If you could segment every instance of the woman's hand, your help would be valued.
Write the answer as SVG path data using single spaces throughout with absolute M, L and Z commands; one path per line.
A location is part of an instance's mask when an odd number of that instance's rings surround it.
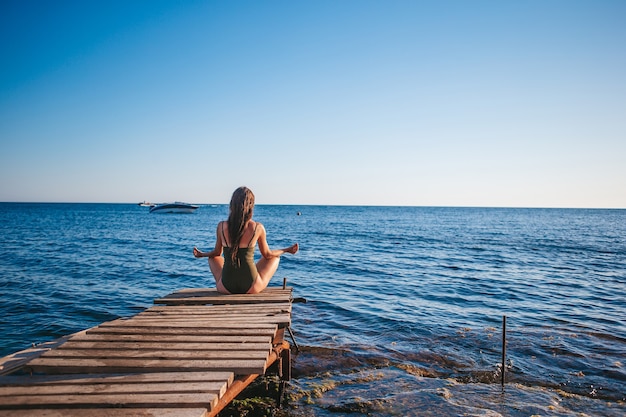
M 198 258 L 205 257 L 206 255 L 205 253 L 199 250 L 195 247 L 193 249 L 193 253 L 196 258 Z

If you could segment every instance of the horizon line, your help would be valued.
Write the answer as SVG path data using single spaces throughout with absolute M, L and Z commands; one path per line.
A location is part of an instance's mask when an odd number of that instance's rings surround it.
M 552 209 L 575 210 L 625 210 L 626 207 L 598 207 L 582 206 L 576 207 L 554 206 L 500 206 L 466 205 L 421 205 L 399 204 L 338 204 L 316 203 L 256 203 L 255 206 L 281 206 L 338 207 L 389 207 L 422 208 L 461 208 L 484 209 Z M 0 201 L 0 204 L 99 204 L 132 205 L 139 205 L 142 203 L 132 202 L 110 202 L 76 201 Z M 220 205 L 228 205 L 228 202 L 220 203 L 200 203 L 194 202 L 189 204 L 205 206 Z M 151 204 L 164 204 L 165 202 Z

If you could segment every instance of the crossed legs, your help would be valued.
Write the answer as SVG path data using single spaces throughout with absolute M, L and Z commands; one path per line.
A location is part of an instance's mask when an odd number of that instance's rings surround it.
M 280 261 L 280 257 L 275 257 L 268 259 L 262 257 L 256 264 L 257 270 L 259 274 L 252 286 L 248 291 L 248 294 L 254 294 L 259 293 L 265 289 L 268 285 L 271 279 L 274 275 L 277 270 Z
M 265 289 L 276 272 L 280 261 L 280 257 L 275 257 L 268 259 L 262 257 L 256 264 L 257 270 L 259 274 L 255 280 L 252 286 L 248 291 L 248 294 L 257 294 Z M 210 258 L 208 260 L 210 269 L 215 279 L 217 291 L 224 294 L 228 294 L 230 293 L 221 282 L 224 263 L 224 259 L 221 255 L 216 257 Z
M 215 279 L 216 283 L 216 287 L 217 291 L 223 294 L 229 294 L 229 292 L 223 285 L 221 281 L 222 277 L 222 273 L 224 264 L 224 258 L 221 256 L 216 256 L 218 257 L 208 258 L 209 267 Z

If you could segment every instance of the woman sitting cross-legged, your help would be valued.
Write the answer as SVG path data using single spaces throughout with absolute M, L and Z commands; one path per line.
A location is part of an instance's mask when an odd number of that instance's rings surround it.
M 281 256 L 286 253 L 295 254 L 299 248 L 297 243 L 287 248 L 275 250 L 270 250 L 266 237 L 266 231 L 263 225 L 252 220 L 254 205 L 254 195 L 251 190 L 245 187 L 239 187 L 232 195 L 228 220 L 219 222 L 217 226 L 215 248 L 208 252 L 203 252 L 194 247 L 193 252 L 196 258 L 207 257 L 210 268 L 215 278 L 217 290 L 221 293 L 228 294 L 258 293 L 264 290 L 277 270 Z M 257 242 L 262 257 L 255 265 L 254 261 L 254 253 Z

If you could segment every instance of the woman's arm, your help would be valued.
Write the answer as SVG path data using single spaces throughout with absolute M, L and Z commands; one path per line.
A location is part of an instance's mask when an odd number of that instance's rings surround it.
M 193 249 L 194 257 L 199 258 L 204 257 L 213 258 L 221 255 L 223 250 L 222 243 L 219 232 L 222 222 L 220 222 L 217 227 L 216 234 L 216 242 L 215 246 L 213 250 L 208 252 L 203 252 L 195 247 Z
M 278 257 L 286 253 L 294 254 L 298 251 L 299 247 L 298 242 L 286 248 L 273 250 L 269 248 L 266 237 L 266 230 L 262 224 L 258 223 L 258 229 L 260 229 L 258 241 L 259 247 L 260 252 L 263 257 L 267 259 Z

